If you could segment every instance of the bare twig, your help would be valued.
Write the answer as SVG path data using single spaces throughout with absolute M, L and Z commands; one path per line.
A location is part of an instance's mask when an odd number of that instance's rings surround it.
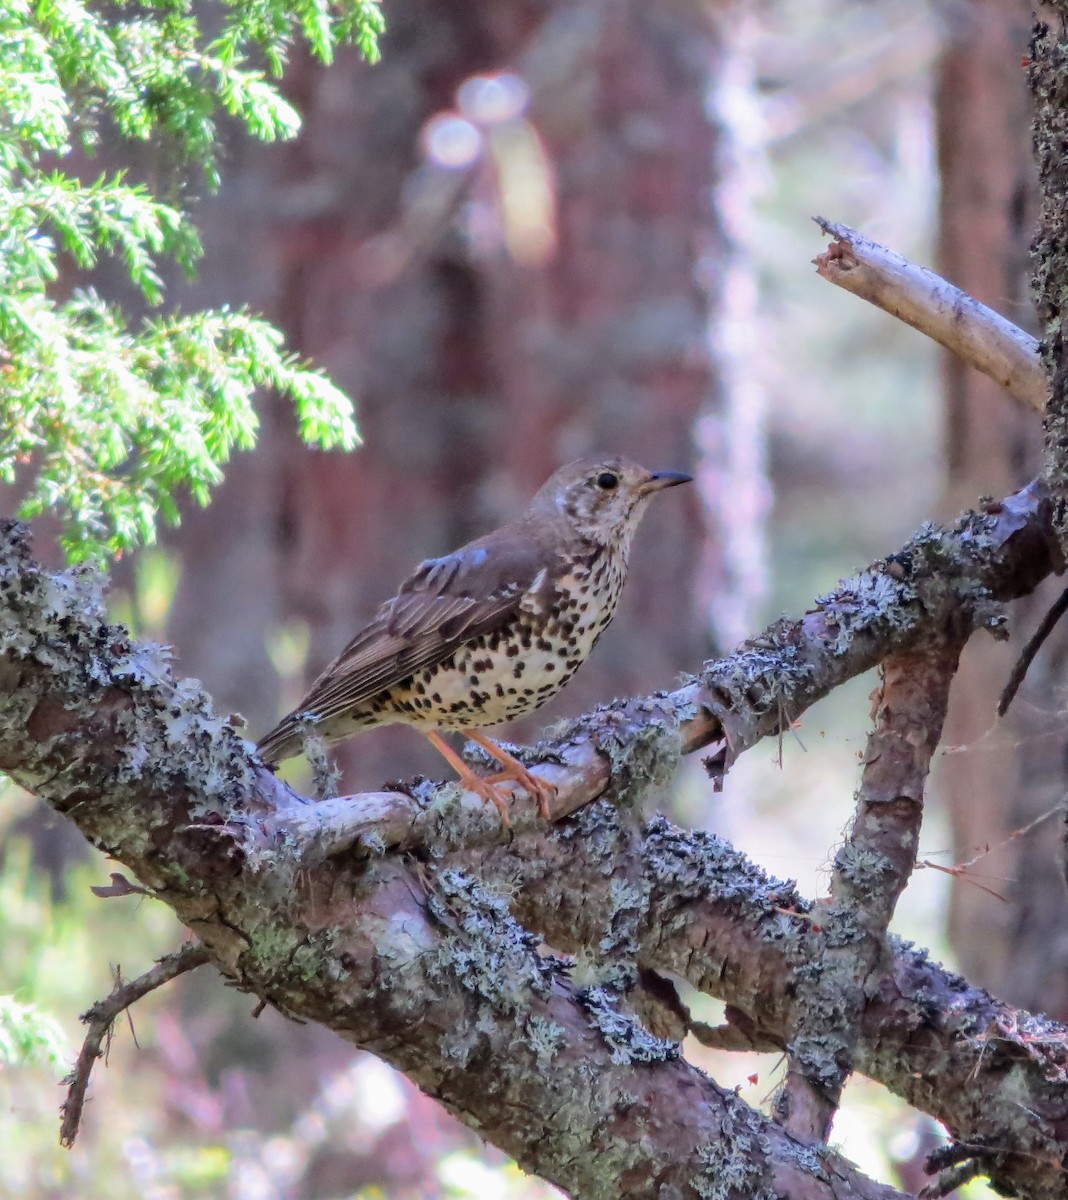
M 814 217 L 821 229 L 835 241 L 813 260 L 821 277 L 868 301 L 925 334 L 1004 387 L 1015 398 L 1038 412 L 1045 411 L 1050 386 L 1040 359 L 1038 341 L 993 310 L 964 293 L 933 272 L 914 263 L 847 226 Z
M 1060 620 L 1068 610 L 1068 589 L 1064 590 L 1048 611 L 1020 654 L 1012 670 L 998 702 L 996 710 L 998 716 L 1003 718 L 1022 683 L 1030 666 L 1041 647 Z
M 939 864 L 926 859 L 919 860 L 915 865 L 916 870 L 927 868 L 938 871 L 969 883 L 1003 902 L 1007 902 L 1007 897 L 969 877 L 968 873 L 972 867 L 996 850 L 1000 849 L 1025 836 L 1038 826 L 1053 816 L 1060 816 L 1063 812 L 1063 800 L 1058 803 L 1023 826 L 1016 828 L 1005 838 L 993 845 L 987 843 L 971 858 L 963 862 L 951 865 Z
M 68 1085 L 67 1096 L 61 1108 L 62 1120 L 60 1134 L 60 1143 L 70 1149 L 77 1136 L 92 1068 L 101 1054 L 101 1045 L 110 1035 L 115 1019 L 138 1000 L 182 974 L 209 962 L 208 951 L 199 943 L 189 943 L 177 951 L 160 959 L 155 966 L 133 981 L 123 984 L 119 976 L 109 996 L 93 1005 L 81 1018 L 89 1027 L 73 1070 L 65 1081 Z

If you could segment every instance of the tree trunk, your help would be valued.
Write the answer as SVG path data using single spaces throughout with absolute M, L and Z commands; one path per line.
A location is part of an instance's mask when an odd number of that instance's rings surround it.
M 1063 934 L 1068 916 L 1068 899 L 1058 874 L 1058 820 L 1048 819 L 1024 836 L 1008 839 L 1055 806 L 1066 790 L 1062 737 L 1055 734 L 1055 679 L 1068 644 L 1060 635 L 1035 664 L 1007 719 L 995 724 L 994 708 L 1016 657 L 1050 599 L 1046 592 L 1013 608 L 1013 640 L 974 639 L 965 654 L 947 721 L 947 744 L 957 749 L 945 759 L 939 780 L 949 805 L 957 862 L 969 861 L 987 847 L 994 848 L 953 885 L 949 934 L 963 969 L 971 978 L 1011 1000 L 1063 1018 L 1068 1016 L 1068 947 Z M 1019 0 L 976 0 L 963 6 L 940 67 L 937 110 L 941 179 L 940 270 L 951 281 L 1027 329 L 1036 323 L 1027 290 L 1028 246 L 1035 223 L 1036 184 L 1030 144 L 1031 101 L 1021 61 L 1027 51 L 1032 6 Z M 1002 494 L 1030 476 L 1037 468 L 1042 431 L 1033 414 L 1017 409 L 996 384 L 947 354 L 944 364 L 947 428 L 947 513 L 972 505 L 979 494 Z

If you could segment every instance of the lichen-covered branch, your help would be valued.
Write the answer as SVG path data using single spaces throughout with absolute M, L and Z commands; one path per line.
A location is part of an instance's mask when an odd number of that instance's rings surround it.
M 175 910 L 233 986 L 254 993 L 287 1015 L 318 1021 L 394 1064 L 474 1129 L 578 1198 L 635 1197 L 667 1192 L 681 1197 L 816 1200 L 891 1200 L 899 1193 L 865 1179 L 831 1152 L 800 1147 L 779 1127 L 715 1085 L 617 1007 L 611 991 L 574 985 L 567 964 L 539 953 L 537 939 L 516 923 L 503 896 L 468 872 L 404 855 L 332 855 L 308 870 L 308 857 L 262 829 L 263 817 L 283 806 L 298 807 L 191 681 L 176 681 L 160 648 L 132 645 L 125 631 L 104 621 L 99 580 L 76 570 L 50 576 L 31 562 L 24 529 L 9 523 L 0 532 L 0 765 L 53 804 Z
M 826 1142 L 843 1087 L 854 1067 L 854 1054 L 867 1001 L 877 991 L 889 959 L 885 935 L 897 902 L 910 877 L 918 852 L 925 784 L 945 718 L 950 687 L 967 630 L 959 627 L 919 652 L 892 656 L 883 664 L 875 708 L 875 726 L 868 739 L 852 829 L 835 856 L 829 897 L 816 903 L 812 911 L 812 929 L 818 931 L 819 954 L 797 981 L 795 1020 L 789 1032 L 787 1077 L 776 1110 L 787 1128 L 802 1140 Z
M 802 713 L 841 684 L 954 623 L 1001 630 L 1000 604 L 1027 593 L 1063 563 L 1051 533 L 1045 489 L 1037 482 L 1002 500 L 965 514 L 949 529 L 926 523 L 902 548 L 840 583 L 799 620 L 782 619 L 723 658 L 711 661 L 685 686 L 669 694 L 617 702 L 576 721 L 527 755 L 532 771 L 558 788 L 552 818 L 565 817 L 604 792 L 615 770 L 670 770 L 674 756 L 718 744 L 708 766 L 718 778 L 744 750 L 787 729 Z M 278 793 L 277 808 L 263 818 L 259 833 L 278 845 L 284 841 L 316 860 L 330 853 L 376 854 L 393 847 L 412 851 L 508 842 L 514 834 L 539 827 L 534 806 L 524 798 L 513 801 L 510 833 L 475 796 L 424 784 L 408 792 L 379 792 L 343 797 L 311 807 L 302 797 Z
M 350 972 L 337 987 L 346 1000 L 346 1030 L 355 1041 L 388 1058 L 495 1144 L 512 1153 L 525 1166 L 580 1197 L 644 1197 L 650 1195 L 768 1197 L 820 1200 L 849 1195 L 889 1200 L 900 1193 L 857 1177 L 836 1155 L 809 1150 L 683 1061 L 675 1044 L 655 1038 L 619 1008 L 610 990 L 572 984 L 569 965 L 538 952 L 538 940 L 514 920 L 505 897 L 470 872 L 449 867 L 429 868 L 426 894 L 413 887 L 410 870 L 391 857 L 376 864 L 357 928 L 359 943 L 373 942 L 373 955 L 363 951 L 359 968 L 348 942 L 339 943 L 340 964 Z
M 1000 604 L 1029 592 L 1052 571 L 1064 569 L 1059 549 L 1051 536 L 1048 502 L 1043 486 L 1036 482 L 1004 499 L 964 514 L 947 529 L 928 522 L 899 550 L 839 584 L 798 621 L 782 619 L 726 657 L 707 664 L 692 686 L 673 694 L 675 705 L 687 716 L 682 730 L 684 754 L 723 736 L 726 752 L 708 764 L 712 771 L 726 770 L 738 755 L 764 738 L 784 731 L 806 709 L 841 684 L 895 654 L 909 652 L 933 632 L 959 621 L 1000 635 L 1004 621 Z
M 853 1032 L 853 1067 L 941 1122 L 981 1160 L 981 1168 L 1004 1194 L 1042 1200 L 1062 1200 L 1068 1179 L 1068 1027 L 1004 1004 L 928 959 L 925 952 L 891 937 Z M 824 946 L 811 903 L 791 883 L 771 878 L 716 835 L 683 830 L 659 816 L 646 823 L 640 847 L 643 876 L 636 939 L 639 970 L 683 978 L 694 988 L 726 1002 L 729 1024 L 718 1031 L 718 1041 L 740 1048 L 784 1048 L 798 1023 L 799 983 L 819 962 Z M 615 806 L 601 800 L 542 838 L 520 837 L 507 850 L 471 851 L 458 859 L 493 885 L 512 888 L 517 919 L 562 951 L 578 954 L 611 931 L 619 905 L 632 906 L 636 890 L 619 888 L 620 867 L 604 831 L 619 821 Z
M 884 310 L 929 337 L 1005 388 L 1010 395 L 1036 411 L 1044 412 L 1050 385 L 1041 360 L 1038 340 L 927 268 L 923 268 L 847 226 L 816 217 L 815 221 L 834 241 L 813 260 L 820 277 Z

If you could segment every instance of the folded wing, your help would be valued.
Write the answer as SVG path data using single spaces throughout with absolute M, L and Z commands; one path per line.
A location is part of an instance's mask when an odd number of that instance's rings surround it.
M 547 570 L 551 556 L 539 545 L 514 536 L 502 537 L 503 529 L 442 558 L 424 562 L 318 678 L 300 704 L 258 743 L 265 762 L 276 762 L 300 752 L 300 727 L 303 722 L 322 723 L 366 704 L 416 672 L 438 664 L 469 640 L 509 625 L 522 606 L 529 606 L 532 587 L 536 592 L 553 573 Z

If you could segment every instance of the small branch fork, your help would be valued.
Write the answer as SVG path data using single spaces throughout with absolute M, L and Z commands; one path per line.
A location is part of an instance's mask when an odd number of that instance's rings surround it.
M 103 1053 L 101 1046 L 106 1040 L 109 1045 L 115 1020 L 135 1002 L 181 975 L 209 962 L 210 956 L 206 948 L 196 943 L 191 943 L 160 959 L 155 966 L 133 981 L 123 983 L 118 972 L 112 992 L 104 999 L 94 1004 L 80 1019 L 89 1027 L 73 1070 L 64 1082 L 68 1083 L 68 1092 L 61 1109 L 60 1143 L 67 1148 L 72 1147 L 77 1137 L 87 1090 L 93 1066 Z

